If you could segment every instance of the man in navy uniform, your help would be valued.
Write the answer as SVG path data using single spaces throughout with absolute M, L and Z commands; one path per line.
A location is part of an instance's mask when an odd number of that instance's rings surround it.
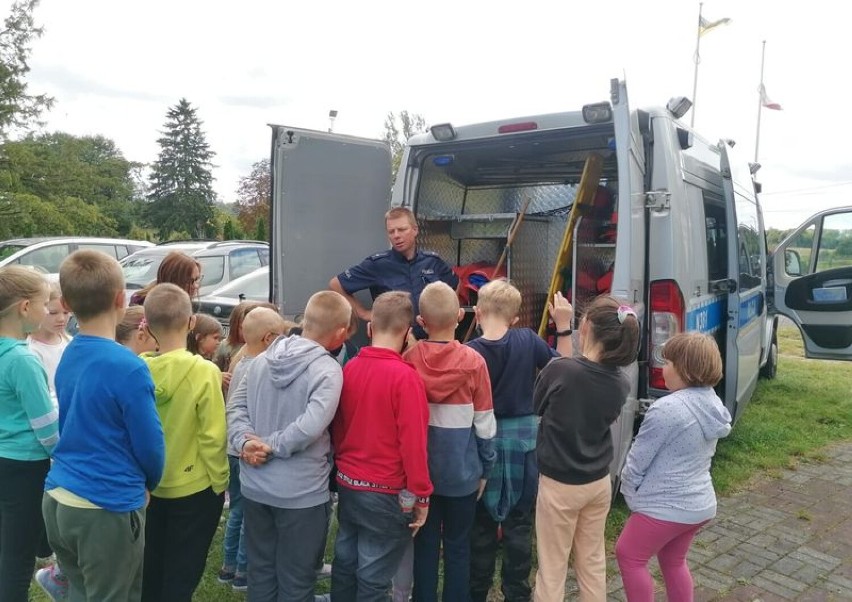
M 405 207 L 394 207 L 385 214 L 387 235 L 392 248 L 372 255 L 330 280 L 329 288 L 345 296 L 359 317 L 365 321 L 371 321 L 371 311 L 352 295 L 361 290 L 369 289 L 373 300 L 382 293 L 392 290 L 410 292 L 417 316 L 419 297 L 426 285 L 441 280 L 456 290 L 458 279 L 448 264 L 435 253 L 418 249 L 416 243 L 418 228 L 413 212 Z M 414 334 L 418 339 L 425 338 L 425 332 L 414 323 Z

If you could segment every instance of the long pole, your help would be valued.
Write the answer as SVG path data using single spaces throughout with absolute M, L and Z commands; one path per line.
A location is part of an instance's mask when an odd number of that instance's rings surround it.
M 697 106 L 697 91 L 698 73 L 700 61 L 700 50 L 701 24 L 703 3 L 699 3 L 699 15 L 697 29 L 695 54 L 693 58 L 694 62 L 694 77 L 692 99 L 692 109 L 690 127 L 694 127 L 695 117 Z
M 758 101 L 757 124 L 754 161 L 756 163 L 758 162 L 758 158 L 760 137 L 761 119 L 764 93 L 764 74 L 765 52 L 766 42 L 765 39 L 762 43 L 761 67 L 760 74 L 760 84 L 758 89 L 759 95 Z

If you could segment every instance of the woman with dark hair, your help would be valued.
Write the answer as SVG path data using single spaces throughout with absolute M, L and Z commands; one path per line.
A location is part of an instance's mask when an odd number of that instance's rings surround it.
M 191 299 L 197 298 L 202 278 L 200 263 L 184 253 L 177 251 L 173 251 L 167 255 L 158 268 L 157 279 L 132 295 L 128 305 L 142 305 L 148 293 L 155 285 L 163 283 L 171 283 L 176 285 L 187 292 Z

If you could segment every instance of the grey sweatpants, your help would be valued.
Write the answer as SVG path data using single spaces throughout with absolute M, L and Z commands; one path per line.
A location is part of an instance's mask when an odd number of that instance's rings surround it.
M 69 581 L 69 602 L 85 602 L 91 600 L 102 602 L 138 602 L 141 598 L 145 524 L 145 510 L 141 509 L 125 513 L 112 512 L 102 509 L 84 509 L 62 505 L 45 492 L 42 501 L 42 509 L 49 542 L 54 551 L 59 565 Z

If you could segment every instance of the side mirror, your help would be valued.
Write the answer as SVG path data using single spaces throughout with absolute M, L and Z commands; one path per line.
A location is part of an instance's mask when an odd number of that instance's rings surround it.
M 790 249 L 785 249 L 785 271 L 787 275 L 797 277 L 802 275 L 801 258 L 797 250 Z

